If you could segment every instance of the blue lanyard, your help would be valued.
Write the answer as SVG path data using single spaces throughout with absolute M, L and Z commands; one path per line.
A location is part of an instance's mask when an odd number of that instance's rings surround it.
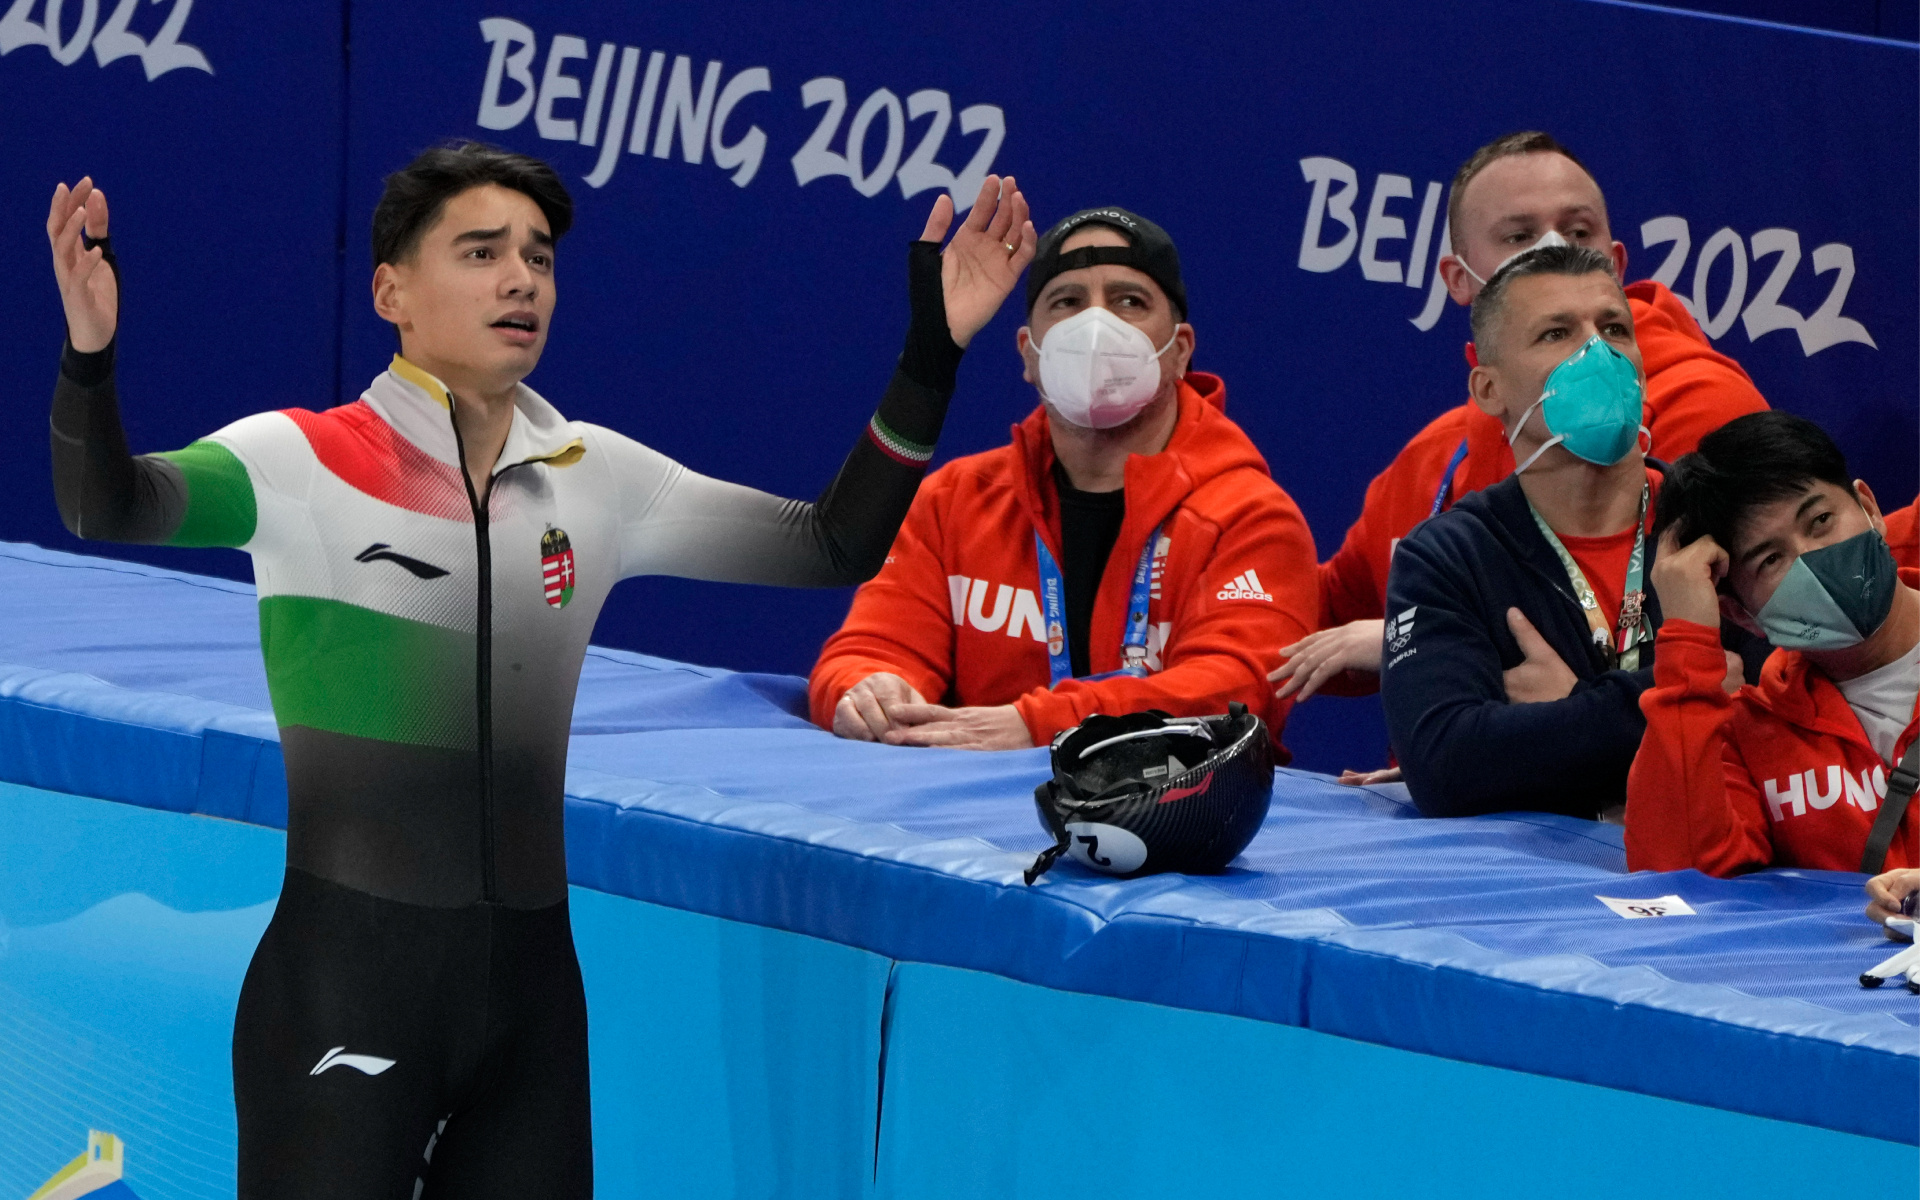
M 1086 677 L 1093 681 L 1122 674 L 1142 678 L 1149 672 L 1146 665 L 1149 603 L 1151 595 L 1151 570 L 1155 549 L 1160 539 L 1162 526 L 1155 528 L 1147 540 L 1133 576 L 1125 635 L 1122 646 L 1122 666 L 1119 671 Z M 1054 557 L 1036 529 L 1035 540 L 1039 569 L 1041 601 L 1044 612 L 1051 681 L 1050 687 L 1073 677 L 1064 606 L 1064 580 Z
M 1452 495 L 1453 478 L 1458 468 L 1468 453 L 1468 442 L 1464 437 L 1447 465 L 1430 511 L 1430 517 L 1438 514 L 1445 509 Z

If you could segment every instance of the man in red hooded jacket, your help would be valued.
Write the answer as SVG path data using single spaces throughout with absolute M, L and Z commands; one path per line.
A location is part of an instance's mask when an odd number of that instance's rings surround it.
M 1270 677 L 1280 682 L 1279 695 L 1302 701 L 1319 689 L 1338 694 L 1366 694 L 1377 688 L 1389 561 L 1396 545 L 1416 524 L 1470 493 L 1506 479 L 1516 464 L 1500 423 L 1468 401 L 1434 418 L 1369 485 L 1361 514 L 1336 554 L 1320 567 L 1320 632 L 1281 649 L 1283 661 Z M 1438 265 L 1454 302 L 1468 306 L 1501 264 L 1534 245 L 1568 243 L 1610 254 L 1618 278 L 1625 279 L 1627 249 L 1612 238 L 1603 196 L 1596 181 L 1567 149 L 1546 133 L 1530 131 L 1508 135 L 1480 148 L 1457 172 L 1449 197 L 1450 253 Z M 1768 406 L 1739 364 L 1715 351 L 1686 306 L 1659 282 L 1641 281 L 1625 288 L 1645 369 L 1645 423 L 1651 435 L 1650 455 L 1668 461 L 1693 450 L 1702 436 L 1736 417 Z
M 1629 774 L 1625 842 L 1629 869 L 1696 870 L 1723 877 L 1773 865 L 1864 872 L 1920 867 L 1920 818 L 1896 782 L 1902 766 L 1909 772 L 1920 724 L 1920 573 L 1896 567 L 1880 511 L 1866 483 L 1848 478 L 1844 457 L 1818 425 L 1776 411 L 1741 418 L 1703 439 L 1697 452 L 1675 462 L 1658 499 L 1659 550 L 1650 572 L 1665 619 L 1657 635 L 1653 685 L 1639 699 L 1648 724 Z M 1724 618 L 1765 636 L 1777 646 L 1756 683 L 1728 695 L 1718 627 Z
M 1272 698 L 1262 678 L 1268 647 L 1292 643 L 1316 628 L 1317 602 L 1313 543 L 1305 521 L 1245 434 L 1224 415 L 1225 385 L 1216 377 L 1188 370 L 1194 343 L 1175 247 L 1160 227 L 1120 208 L 1099 208 L 1069 216 L 1042 237 L 1028 280 L 1029 321 L 1016 343 L 1043 404 L 1013 429 L 1011 445 L 954 461 L 927 477 L 879 575 L 859 589 L 843 627 L 828 640 L 809 681 L 812 719 L 845 738 L 996 750 L 1043 744 L 1093 713 L 1124 714 L 1154 707 L 1176 715 L 1213 715 L 1237 700 L 1266 715 L 1276 743 L 1290 702 Z

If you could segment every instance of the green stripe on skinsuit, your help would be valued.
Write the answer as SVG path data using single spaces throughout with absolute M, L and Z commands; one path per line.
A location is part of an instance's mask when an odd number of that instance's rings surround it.
M 187 482 L 188 506 L 181 525 L 168 540 L 169 545 L 188 547 L 241 547 L 253 538 L 257 520 L 256 501 L 245 466 L 225 446 L 202 439 L 183 449 L 154 455 L 176 464 Z
M 381 613 L 342 601 L 282 594 L 260 600 L 261 642 L 276 721 L 281 727 L 298 725 L 351 736 L 453 749 L 475 747 L 474 635 Z

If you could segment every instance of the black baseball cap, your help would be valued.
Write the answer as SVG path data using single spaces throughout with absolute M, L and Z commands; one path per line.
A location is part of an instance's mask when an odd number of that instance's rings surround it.
M 1187 300 L 1181 275 L 1178 253 L 1169 235 L 1160 226 L 1127 210 L 1111 206 L 1081 210 L 1055 224 L 1041 237 L 1028 275 L 1026 304 L 1029 315 L 1046 284 L 1060 273 L 1101 264 L 1125 265 L 1145 273 L 1161 287 L 1184 321 L 1187 316 Z M 1059 248 L 1077 229 L 1094 224 L 1115 228 L 1129 240 L 1128 246 L 1082 246 L 1062 255 Z

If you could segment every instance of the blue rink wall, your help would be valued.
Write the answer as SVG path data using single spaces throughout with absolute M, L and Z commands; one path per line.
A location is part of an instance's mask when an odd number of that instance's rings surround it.
M 977 972 L 894 960 L 810 937 L 698 915 L 574 887 L 570 902 L 591 1012 L 597 1193 L 607 1197 L 1161 1197 L 1218 1193 L 1297 1197 L 1371 1196 L 1637 1198 L 1856 1196 L 1864 1180 L 1912 1180 L 1920 1170 L 1916 1147 L 1610 1089 L 1433 1057 L 1264 1022 L 1052 990 Z M 84 1145 L 89 1127 L 126 1139 L 128 1189 L 143 1200 L 231 1196 L 234 1135 L 227 1045 L 241 977 L 277 894 L 285 836 L 271 829 L 0 784 L 0 1196 L 24 1196 Z

